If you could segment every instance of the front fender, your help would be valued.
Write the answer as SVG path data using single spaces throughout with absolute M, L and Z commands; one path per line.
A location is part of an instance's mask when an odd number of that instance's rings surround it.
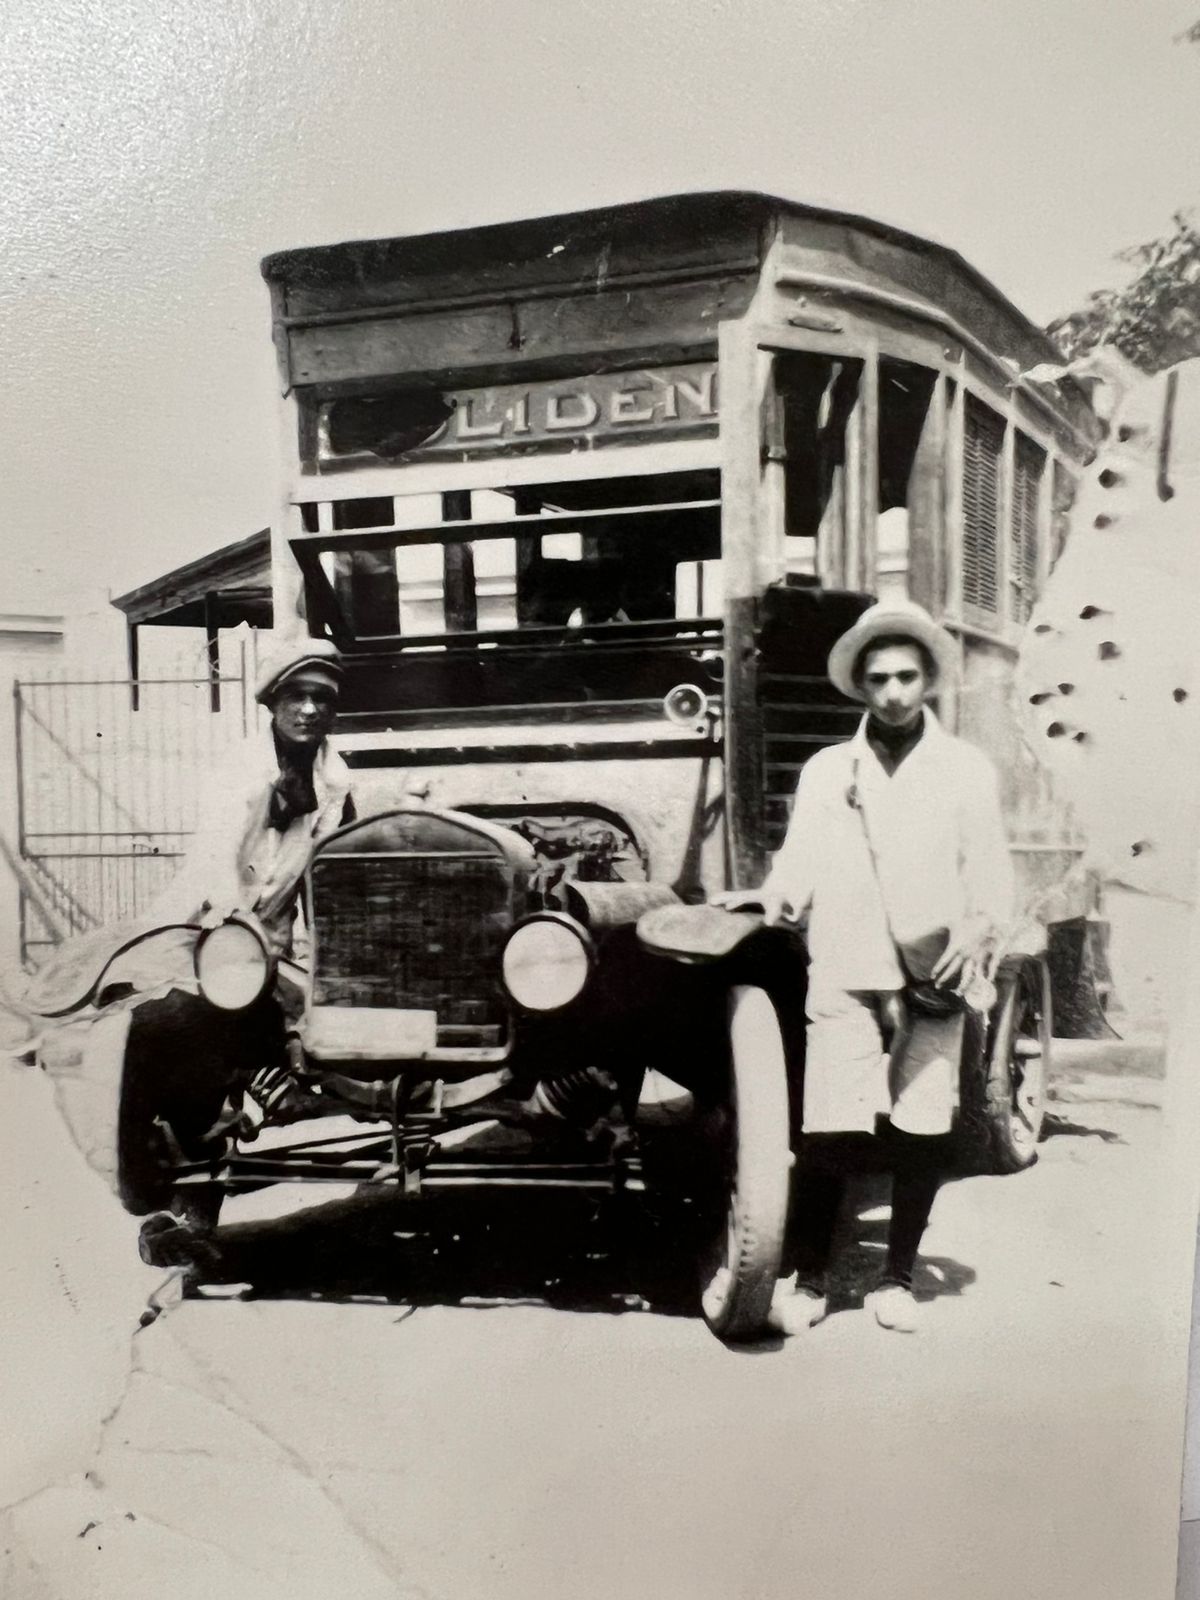
M 44 1019 L 60 1019 L 82 1010 L 101 996 L 106 981 L 126 984 L 140 992 L 177 979 L 190 980 L 193 973 L 193 952 L 199 928 L 197 923 L 164 923 L 153 917 L 133 918 L 76 935 L 65 941 L 28 981 L 16 1000 L 18 1010 Z
M 677 904 L 657 907 L 643 914 L 637 924 L 638 938 L 644 948 L 658 955 L 689 964 L 705 964 L 725 959 L 764 927 L 764 917 L 758 912 L 730 911 L 711 905 L 690 906 Z
M 748 983 L 766 988 L 780 1009 L 790 1060 L 802 1063 L 806 974 L 803 948 L 793 930 L 765 927 L 759 915 L 677 905 L 656 907 L 634 922 L 598 931 L 593 979 L 573 1006 L 549 1017 L 521 1017 L 514 1057 L 535 1074 L 585 1059 L 606 1067 L 619 1077 L 638 1067 L 655 1067 L 693 1093 L 710 1100 L 724 1092 L 728 1059 L 726 1024 L 727 995 L 731 985 Z

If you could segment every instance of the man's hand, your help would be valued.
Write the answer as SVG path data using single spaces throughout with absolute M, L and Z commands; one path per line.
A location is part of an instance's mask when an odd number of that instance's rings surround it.
M 224 902 L 206 902 L 199 918 L 199 928 L 208 931 L 220 926 L 243 908 L 231 901 Z
M 725 891 L 712 896 L 709 903 L 729 911 L 762 909 L 765 925 L 774 927 L 783 922 L 796 922 L 798 918 L 795 909 L 785 895 L 778 891 L 761 890 Z
M 989 920 L 983 917 L 967 919 L 957 930 L 952 930 L 946 948 L 932 970 L 931 979 L 936 985 L 961 991 L 966 978 L 968 964 L 980 967 L 987 947 L 994 934 Z

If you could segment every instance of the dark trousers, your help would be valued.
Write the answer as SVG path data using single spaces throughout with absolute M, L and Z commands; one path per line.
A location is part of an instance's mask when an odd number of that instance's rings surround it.
M 889 1171 L 892 1175 L 892 1213 L 888 1233 L 884 1280 L 910 1288 L 920 1242 L 927 1225 L 936 1195 L 951 1160 L 948 1136 L 912 1135 L 887 1124 L 879 1137 L 811 1135 L 802 1137 L 793 1178 L 789 1230 L 783 1270 L 796 1272 L 800 1284 L 823 1293 L 836 1225 L 849 1179 L 858 1172 Z

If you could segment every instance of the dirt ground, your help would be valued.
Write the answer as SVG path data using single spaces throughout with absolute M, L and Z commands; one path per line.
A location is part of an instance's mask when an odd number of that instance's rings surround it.
M 596 1216 L 575 1206 L 468 1204 L 445 1216 L 436 1243 L 395 1202 L 277 1190 L 228 1202 L 213 1281 L 135 1333 L 142 1307 L 161 1277 L 136 1262 L 135 1227 L 79 1162 L 39 1074 L 25 1070 L 5 1077 L 5 1300 L 17 1306 L 6 1385 L 15 1438 L 0 1585 L 7 1600 L 110 1600 L 420 1595 L 435 1600 L 518 1600 L 569 1593 L 576 1600 L 767 1600 L 799 1594 L 919 1600 L 1089 1596 L 1089 1600 L 1165 1600 L 1173 1591 L 1181 1366 L 1164 1313 L 1166 1263 L 1145 1247 L 1157 1198 L 1160 1112 L 1098 1077 L 1056 1109 L 1037 1167 L 1016 1177 L 962 1179 L 941 1193 L 919 1270 L 925 1322 L 914 1337 L 882 1331 L 860 1305 L 881 1255 L 887 1192 L 867 1184 L 851 1219 L 838 1311 L 805 1337 L 734 1351 L 720 1346 L 697 1319 L 687 1263 L 662 1261 L 637 1210 Z

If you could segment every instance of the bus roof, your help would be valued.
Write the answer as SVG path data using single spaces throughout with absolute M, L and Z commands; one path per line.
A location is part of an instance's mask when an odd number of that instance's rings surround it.
M 718 322 L 743 315 L 767 269 L 780 289 L 817 300 L 846 298 L 873 306 L 872 315 L 939 328 L 949 339 L 989 359 L 1004 381 L 1028 382 L 1019 376 L 1064 360 L 1055 343 L 954 250 L 873 220 L 749 191 L 718 191 L 654 198 L 571 213 L 427 234 L 341 243 L 275 253 L 261 263 L 272 294 L 275 334 L 286 388 L 377 380 L 398 364 L 425 382 L 435 370 L 487 367 L 494 382 L 515 362 L 569 364 L 622 337 L 631 351 L 655 345 L 690 350 L 715 341 Z M 1099 427 L 1083 387 L 1069 375 L 1053 382 L 1067 449 L 1086 456 Z M 378 334 L 396 319 L 414 329 L 414 337 Z
M 1049 337 L 955 250 L 875 220 L 757 192 L 736 190 L 665 196 L 574 212 L 437 232 L 292 249 L 269 254 L 262 262 L 263 277 L 286 292 L 289 311 L 301 315 L 344 308 L 349 295 L 363 309 L 376 302 L 371 289 L 386 287 L 388 298 L 421 299 L 436 286 L 439 300 L 458 282 L 465 292 L 535 284 L 582 288 L 611 283 L 634 272 L 758 267 L 776 229 L 790 220 L 800 240 L 840 235 L 863 255 L 860 264 L 870 270 L 873 243 L 917 255 L 980 293 L 1052 360 L 1059 354 Z

